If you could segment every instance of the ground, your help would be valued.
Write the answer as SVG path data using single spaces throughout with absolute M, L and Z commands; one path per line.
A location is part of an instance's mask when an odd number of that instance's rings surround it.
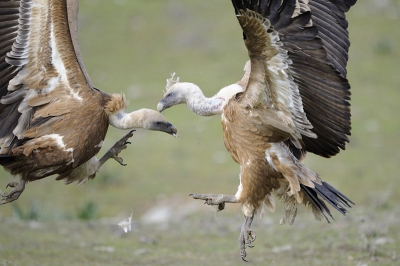
M 200 211 L 197 206 L 198 213 L 180 217 L 179 221 L 172 219 L 164 219 L 162 223 L 153 222 L 149 219 L 133 219 L 132 230 L 126 233 L 117 224 L 120 220 L 113 218 L 104 218 L 84 222 L 75 220 L 46 222 L 5 220 L 0 225 L 1 234 L 0 253 L 0 265 L 244 265 L 239 255 L 237 239 L 242 221 L 241 214 L 231 212 L 215 214 L 212 210 Z M 332 224 L 321 223 L 314 220 L 304 211 L 293 226 L 279 226 L 279 213 L 255 219 L 254 228 L 258 234 L 254 249 L 248 249 L 249 265 L 395 265 L 400 262 L 399 241 L 400 237 L 398 224 L 399 210 L 387 209 L 381 206 L 376 208 L 373 212 L 359 208 L 345 218 L 338 217 L 337 221 Z

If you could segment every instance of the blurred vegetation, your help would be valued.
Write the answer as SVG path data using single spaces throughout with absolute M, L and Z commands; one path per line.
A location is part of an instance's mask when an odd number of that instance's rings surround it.
M 35 202 L 25 208 L 27 209 L 25 211 L 21 206 L 16 203 L 12 205 L 13 211 L 13 217 L 20 220 L 24 220 L 28 221 L 33 220 L 37 220 L 39 216 L 39 209 L 38 204 Z
M 179 139 L 156 132 L 137 131 L 131 139 L 132 144 L 120 154 L 128 165 L 123 167 L 112 160 L 102 167 L 96 178 L 83 185 L 64 185 L 50 177 L 28 184 L 25 191 L 17 202 L 0 207 L 0 264 L 15 265 L 242 265 L 237 248 L 237 239 L 242 220 L 239 206 L 229 205 L 223 212 L 216 214 L 186 195 L 190 193 L 236 193 L 239 167 L 233 162 L 223 145 L 220 121 L 219 117 L 203 118 L 191 113 L 184 105 L 167 110 L 164 114 L 178 129 Z M 347 149 L 331 159 L 325 159 L 309 154 L 306 164 L 357 204 L 345 218 L 334 213 L 336 221 L 331 225 L 313 220 L 312 214 L 301 208 L 294 226 L 278 226 L 282 210 L 279 205 L 275 214 L 267 213 L 254 224 L 258 236 L 255 249 L 249 250 L 250 264 L 299 265 L 392 265 L 400 263 L 400 226 L 397 221 L 400 214 L 399 142 L 400 118 L 400 45 L 400 3 L 396 1 L 360 0 L 348 15 L 351 43 L 348 76 L 352 86 L 352 135 Z M 229 0 L 198 1 L 158 0 L 116 0 L 112 1 L 80 0 L 80 47 L 86 67 L 96 87 L 108 92 L 125 92 L 130 101 L 130 110 L 146 107 L 155 109 L 163 94 L 166 80 L 173 71 L 184 81 L 194 82 L 200 86 L 207 96 L 212 96 L 221 88 L 241 78 L 247 55 L 242 39 L 242 35 Z M 140 220 L 143 214 L 153 206 L 174 197 L 179 199 L 172 208 L 191 203 L 204 212 L 185 216 L 177 222 L 163 226 L 138 222 L 140 227 L 126 235 L 115 225 L 133 211 L 133 220 Z M 101 154 L 127 132 L 110 128 Z M 2 188 L 14 178 L 0 170 Z M 156 239 L 158 244 L 149 246 L 146 236 Z M 83 223 L 78 219 L 94 219 L 99 222 Z
M 83 220 L 91 220 L 95 218 L 96 218 L 97 206 L 97 205 L 95 202 L 91 201 L 89 201 L 79 208 L 77 212 L 77 218 Z

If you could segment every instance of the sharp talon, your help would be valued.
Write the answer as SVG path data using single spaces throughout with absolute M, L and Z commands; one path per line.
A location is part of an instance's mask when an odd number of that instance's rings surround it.
M 22 180 L 18 183 L 19 182 L 11 182 L 8 184 L 7 184 L 6 188 L 10 187 L 14 188 L 12 190 L 7 193 L 4 193 L 4 195 L 0 189 L 0 192 L 1 197 L 0 200 L 0 205 L 1 205 L 17 200 L 25 188 L 25 182 L 26 181 Z
M 256 233 L 252 232 L 251 231 L 250 235 L 252 239 L 251 238 L 251 242 L 254 242 L 256 239 Z
M 9 182 L 6 187 L 6 189 L 9 187 L 13 188 L 18 186 L 20 184 L 16 182 Z
M 252 216 L 248 216 L 242 226 L 240 235 L 239 240 L 240 255 L 241 255 L 243 261 L 248 262 L 245 258 L 247 255 L 246 250 L 246 246 L 249 248 L 254 248 L 254 245 L 252 245 L 252 242 L 254 242 L 256 238 L 256 236 L 255 232 L 250 229 L 253 220 L 254 214 Z
M 130 144 L 132 143 L 128 141 L 123 144 L 125 145 Z
M 113 155 L 112 158 L 114 158 L 120 165 L 124 166 L 128 165 L 123 163 L 123 159 L 117 156 L 118 155 Z

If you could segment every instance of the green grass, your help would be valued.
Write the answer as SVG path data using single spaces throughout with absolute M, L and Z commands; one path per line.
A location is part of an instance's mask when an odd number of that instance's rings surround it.
M 170 223 L 165 229 L 155 224 L 138 223 L 128 234 L 123 233 L 113 220 L 99 220 L 91 222 L 61 221 L 40 223 L 6 220 L 1 224 L 2 234 L 0 249 L 1 262 L 5 265 L 206 265 L 244 265 L 238 254 L 236 240 L 241 221 L 241 216 L 223 213 L 217 215 L 204 213 L 187 217 L 178 223 Z M 257 240 L 254 248 L 248 250 L 250 265 L 393 265 L 398 261 L 398 223 L 397 218 L 400 213 L 386 210 L 376 214 L 358 210 L 346 218 L 342 218 L 331 225 L 313 220 L 311 216 L 301 213 L 293 226 L 279 226 L 277 215 L 255 220 L 254 228 L 257 232 Z M 382 220 L 380 215 L 385 215 L 385 220 Z
M 237 238 L 243 218 L 238 206 L 230 205 L 222 212 L 216 214 L 203 204 L 188 197 L 188 193 L 235 193 L 238 183 L 239 167 L 232 161 L 223 144 L 219 117 L 203 118 L 190 113 L 184 105 L 167 110 L 164 114 L 178 129 L 179 139 L 165 134 L 138 130 L 131 139 L 132 144 L 120 154 L 127 166 L 123 167 L 112 160 L 102 167 L 96 178 L 81 186 L 65 185 L 51 177 L 28 184 L 25 191 L 17 202 L 0 206 L 0 264 L 9 265 L 244 265 L 239 256 Z M 352 86 L 352 135 L 347 149 L 334 158 L 324 159 L 309 154 L 305 164 L 357 203 L 345 218 L 334 212 L 336 221 L 331 224 L 315 221 L 309 211 L 302 207 L 293 226 L 279 226 L 282 210 L 279 203 L 277 212 L 256 220 L 254 228 L 258 235 L 254 248 L 248 251 L 250 265 L 392 265 L 400 263 L 400 227 L 398 222 L 400 195 L 399 161 L 400 97 L 400 38 L 399 17 L 393 18 L 395 12 L 400 13 L 397 1 L 388 9 L 378 9 L 372 5 L 373 0 L 362 0 L 349 13 L 351 45 L 348 77 Z M 86 67 L 96 87 L 109 92 L 125 92 L 130 100 L 130 110 L 146 107 L 155 109 L 157 103 L 162 96 L 166 78 L 175 71 L 182 81 L 190 81 L 199 85 L 208 96 L 215 94 L 219 89 L 241 78 L 247 55 L 231 4 L 229 0 L 197 1 L 158 0 L 116 1 L 80 0 L 80 45 Z M 172 205 L 174 215 L 171 222 L 159 225 L 145 222 L 141 217 L 150 209 L 165 204 Z M 127 132 L 110 128 L 101 154 Z M 133 213 L 134 229 L 126 235 L 116 224 Z M 0 170 L 2 190 L 14 178 Z

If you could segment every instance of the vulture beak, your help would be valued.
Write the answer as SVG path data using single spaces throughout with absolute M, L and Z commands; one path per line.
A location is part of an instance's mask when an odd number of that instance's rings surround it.
M 157 111 L 161 113 L 163 111 L 168 108 L 164 105 L 164 97 L 157 105 Z
M 174 136 L 175 137 L 177 137 L 177 129 L 170 123 L 167 124 L 168 127 L 166 133 L 167 133 Z

